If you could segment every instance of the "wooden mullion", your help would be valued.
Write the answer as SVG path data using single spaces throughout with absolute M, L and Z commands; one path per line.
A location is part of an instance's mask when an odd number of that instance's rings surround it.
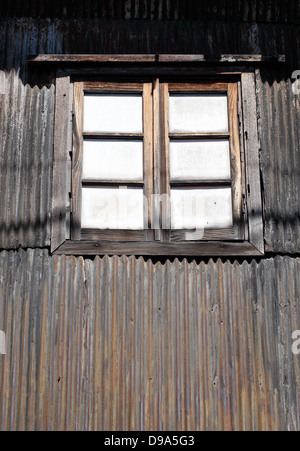
M 54 148 L 53 163 L 52 196 L 52 210 L 51 233 L 51 252 L 58 248 L 69 236 L 69 215 L 70 205 L 69 192 L 71 188 L 70 183 L 70 163 L 71 141 L 72 130 L 71 123 L 71 108 L 72 96 L 70 86 L 70 77 L 61 75 L 56 81 L 55 108 Z
M 83 82 L 74 82 L 74 106 L 73 111 L 74 115 L 73 134 L 73 149 L 72 172 L 72 194 L 73 198 L 72 221 L 72 226 L 71 235 L 73 240 L 79 240 L 81 236 L 81 200 L 82 194 L 81 183 L 82 171 L 83 149 L 83 110 L 84 106 L 83 103 L 84 101 Z
M 160 112 L 161 134 L 161 175 L 160 192 L 163 197 L 161 197 L 161 217 L 162 237 L 162 241 L 168 242 L 170 238 L 171 217 L 170 194 L 170 166 L 169 162 L 170 158 L 169 153 L 169 148 L 170 142 L 168 134 L 169 130 L 169 87 L 168 83 L 160 83 L 160 104 L 161 108 Z
M 144 221 L 146 232 L 147 240 L 154 240 L 154 233 L 151 228 L 152 206 L 152 195 L 154 187 L 153 166 L 153 113 L 152 90 L 152 83 L 144 83 L 143 90 L 143 126 L 144 138 L 143 145 L 144 159 L 143 157 L 144 165 L 144 198 L 147 199 L 147 205 L 144 205 Z
M 141 255 L 164 256 L 179 256 L 183 257 L 202 256 L 261 256 L 262 254 L 256 247 L 247 241 L 221 241 L 185 242 L 184 244 L 175 242 L 170 242 L 166 243 L 160 242 L 148 242 L 144 241 L 134 242 L 123 242 L 104 240 L 91 240 L 75 241 L 67 240 L 56 252 L 57 254 L 74 255 L 102 255 L 106 254 L 113 255 Z
M 195 64 L 200 63 L 217 64 L 224 63 L 228 64 L 247 63 L 273 63 L 277 64 L 285 62 L 285 55 L 239 54 L 223 54 L 211 57 L 204 54 L 39 54 L 35 55 L 29 55 L 27 59 L 30 64 L 41 64 L 45 63 L 54 64 L 95 64 L 104 63 L 109 64 L 132 63 L 150 63 L 152 67 L 153 63 L 165 65 L 169 63 L 184 63 Z
M 232 189 L 233 217 L 233 223 L 234 227 L 237 231 L 238 238 L 243 239 L 244 237 L 244 228 L 242 208 L 242 182 L 241 165 L 240 144 L 239 135 L 237 102 L 238 96 L 237 87 L 237 83 L 228 83 L 228 115 L 230 136 L 229 140 L 230 146 L 230 159 L 231 167 Z

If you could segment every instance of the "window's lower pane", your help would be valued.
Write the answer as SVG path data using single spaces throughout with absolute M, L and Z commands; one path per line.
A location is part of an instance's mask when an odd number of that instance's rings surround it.
M 201 140 L 203 141 L 189 140 L 171 141 L 170 146 L 170 175 L 171 181 L 182 180 L 205 180 L 230 179 L 231 174 L 230 168 L 229 145 L 228 140 L 222 139 L 220 140 Z
M 141 230 L 144 228 L 144 209 L 143 188 L 126 188 L 122 187 L 118 188 L 104 187 L 84 187 L 82 190 L 82 208 L 81 227 L 84 229 L 118 229 Z
M 198 229 L 227 228 L 233 227 L 232 212 L 232 199 L 230 187 L 208 187 L 203 188 L 175 188 L 171 189 L 171 229 L 189 229 L 187 230 Z
M 88 180 L 94 179 L 101 180 L 143 180 L 143 143 L 139 141 L 105 140 L 85 140 L 83 154 L 83 173 L 82 178 Z

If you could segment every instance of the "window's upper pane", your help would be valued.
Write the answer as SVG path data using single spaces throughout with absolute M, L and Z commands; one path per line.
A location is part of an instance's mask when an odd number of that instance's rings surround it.
M 171 92 L 169 100 L 169 129 L 171 133 L 209 133 L 228 132 L 228 121 L 227 98 L 227 94 L 172 94 Z
M 88 180 L 129 180 L 143 180 L 143 145 L 141 141 L 107 140 L 85 140 L 83 152 L 83 173 L 82 178 Z
M 220 140 L 203 140 L 202 141 L 190 140 L 171 141 L 170 146 L 170 177 L 171 181 L 182 180 L 205 180 L 230 179 L 231 172 L 230 169 L 230 162 L 229 141 L 224 139 Z
M 142 120 L 142 95 L 136 94 L 86 94 L 84 97 L 84 132 L 120 133 L 142 133 L 143 129 Z
M 206 229 L 217 228 L 229 228 L 233 226 L 232 213 L 232 199 L 230 187 L 207 187 L 203 188 L 171 188 L 171 229 L 189 229 L 202 228 Z
M 83 187 L 82 192 L 82 207 L 81 228 L 106 229 L 125 229 L 140 230 L 144 228 L 144 209 L 143 188 L 132 188 L 122 189 L 110 187 Z

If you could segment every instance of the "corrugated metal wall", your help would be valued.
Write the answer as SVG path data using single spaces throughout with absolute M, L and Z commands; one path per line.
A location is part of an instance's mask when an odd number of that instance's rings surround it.
M 287 66 L 283 71 L 279 68 L 277 74 L 266 70 L 257 74 L 257 90 L 261 144 L 261 164 L 265 206 L 265 235 L 266 249 L 271 252 L 298 253 L 300 249 L 299 220 L 299 178 L 300 158 L 299 145 L 300 115 L 299 100 L 292 92 L 291 77 L 294 70 L 298 69 L 300 58 L 300 27 L 292 25 L 274 25 L 227 22 L 170 21 L 79 19 L 54 20 L 50 19 L 7 19 L 0 20 L 0 67 L 1 80 L 5 79 L 4 95 L 0 96 L 0 134 L 2 143 L 0 157 L 0 248 L 37 247 L 49 246 L 53 136 L 53 118 L 55 87 L 51 79 L 43 85 L 36 75 L 28 72 L 26 60 L 28 54 L 48 53 L 197 53 L 209 55 L 218 53 L 287 54 Z
M 0 253 L 0 329 L 7 333 L 7 356 L 0 356 L 0 393 L 2 404 L 0 411 L 0 430 L 7 430 L 208 430 L 299 430 L 300 358 L 292 354 L 292 333 L 300 325 L 299 281 L 300 259 L 287 257 L 246 262 L 210 260 L 206 263 L 176 259 L 163 264 L 132 257 L 96 257 L 93 261 L 72 257 L 49 257 L 47 250 L 7 251 Z

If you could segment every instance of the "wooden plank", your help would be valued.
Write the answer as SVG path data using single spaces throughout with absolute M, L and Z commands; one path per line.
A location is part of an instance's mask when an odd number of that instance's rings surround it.
M 256 102 L 255 79 L 254 73 L 247 73 L 242 75 L 242 80 L 243 114 L 245 151 L 246 169 L 246 184 L 247 206 L 249 230 L 249 241 L 262 253 L 264 253 L 263 226 L 262 213 L 262 198 L 260 178 L 259 155 L 259 146 L 257 124 L 257 107 Z
M 171 216 L 170 195 L 170 150 L 169 148 L 170 144 L 169 135 L 169 94 L 168 83 L 160 83 L 160 101 L 161 109 L 160 113 L 161 135 L 160 139 L 161 155 L 161 174 L 160 193 L 162 194 L 161 203 L 161 218 L 162 236 L 162 240 L 166 242 L 170 239 Z
M 68 181 L 70 178 L 68 173 L 69 159 L 69 153 L 71 149 L 68 145 L 70 141 L 69 137 L 71 133 L 71 118 L 72 120 L 70 105 L 70 77 L 66 76 L 57 78 L 56 83 L 55 114 L 54 143 L 53 168 L 52 191 L 52 210 L 51 233 L 51 253 L 60 246 L 69 236 L 69 230 L 67 230 L 67 213 L 69 206 L 69 201 L 68 196 L 70 189 Z
M 143 144 L 144 160 L 144 195 L 147 200 L 147 205 L 144 205 L 144 223 L 147 230 L 147 240 L 154 240 L 154 233 L 151 229 L 152 205 L 152 195 L 154 187 L 153 164 L 154 166 L 153 155 L 153 114 L 152 83 L 144 83 L 143 94 L 143 124 L 144 140 Z
M 176 55 L 164 55 L 160 54 L 158 57 L 158 61 L 162 63 L 173 62 L 186 62 L 195 63 L 199 62 L 220 63 L 246 62 L 253 63 L 268 63 L 272 62 L 277 63 L 285 63 L 285 55 L 264 55 L 242 54 L 223 54 L 218 57 L 214 56 L 209 57 L 205 55 L 180 54 Z
M 79 240 L 81 235 L 81 203 L 82 189 L 81 185 L 83 150 L 83 103 L 84 99 L 83 84 L 82 82 L 74 82 L 74 107 L 73 111 L 74 115 L 73 134 L 73 148 L 72 171 L 72 231 L 71 235 L 73 240 Z
M 82 136 L 86 139 L 113 139 L 134 140 L 139 140 L 143 139 L 143 133 L 125 133 L 127 134 L 121 133 L 111 133 L 91 132 L 84 132 Z
M 160 84 L 158 79 L 154 79 L 152 88 L 153 104 L 153 161 L 154 177 L 153 194 L 156 196 L 152 200 L 151 223 L 154 230 L 154 234 L 155 240 L 159 241 L 161 238 L 161 233 L 159 219 L 159 208 L 158 197 L 160 194 L 160 179 L 161 173 L 160 169 L 161 165 L 161 157 L 160 148 L 161 144 L 160 139 L 161 130 L 160 125 Z
M 117 63 L 128 62 L 135 63 L 139 62 L 144 63 L 178 63 L 182 62 L 189 63 L 237 63 L 241 62 L 246 63 L 285 63 L 285 55 L 264 55 L 242 54 L 223 54 L 219 56 L 213 56 L 209 57 L 203 54 L 179 54 L 175 55 L 165 54 L 90 54 L 39 54 L 37 55 L 28 55 L 28 62 L 33 63 L 70 63 L 74 64 L 83 63 Z
M 226 241 L 220 242 L 216 242 L 210 241 L 199 243 L 190 242 L 182 244 L 167 242 L 169 243 L 153 242 L 131 242 L 125 243 L 104 241 L 73 241 L 67 240 L 56 252 L 56 254 L 75 255 L 135 255 L 174 256 L 235 256 L 260 256 L 263 254 L 254 246 L 248 242 L 230 242 Z

